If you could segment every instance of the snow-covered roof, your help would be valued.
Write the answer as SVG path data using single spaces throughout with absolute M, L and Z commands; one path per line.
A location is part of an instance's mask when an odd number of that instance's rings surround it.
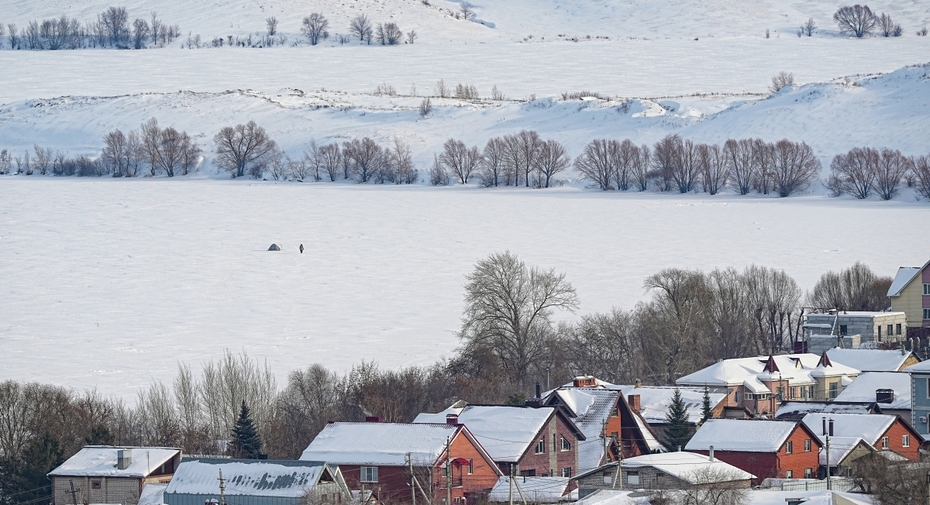
M 314 486 L 327 467 L 323 462 L 315 461 L 231 460 L 227 459 L 195 459 L 182 461 L 165 491 L 165 495 L 184 494 L 219 494 L 219 474 L 221 470 L 225 483 L 225 496 L 302 497 Z
M 811 413 L 804 416 L 802 421 L 815 436 L 823 443 L 823 419 L 834 420 L 834 433 L 831 439 L 831 448 L 834 437 L 861 438 L 868 444 L 873 445 L 877 443 L 882 435 L 889 429 L 896 420 L 897 416 L 878 414 L 865 415 L 849 414 L 837 414 Z
M 649 387 L 636 387 L 632 385 L 617 386 L 628 399 L 630 395 L 640 395 L 640 413 L 649 424 L 665 424 L 667 413 L 676 389 L 678 389 L 687 408 L 689 422 L 696 424 L 701 420 L 704 392 L 704 387 L 673 387 L 663 386 Z M 708 393 L 712 409 L 725 399 L 727 395 L 718 391 L 714 388 L 709 388 Z
M 913 354 L 909 351 L 870 349 L 849 349 L 833 348 L 827 351 L 828 356 L 834 364 L 840 363 L 864 372 L 898 372 L 904 364 Z
M 926 267 L 930 265 L 930 261 L 922 267 L 900 267 L 897 272 L 892 283 L 889 288 L 887 295 L 889 297 L 896 297 L 900 296 L 902 290 Z
M 464 407 L 460 407 L 453 405 L 438 413 L 422 413 L 418 414 L 413 422 L 419 424 L 423 424 L 434 423 L 438 424 L 447 422 L 447 415 L 460 415 Z
M 925 361 L 909 366 L 903 371 L 907 372 L 912 372 L 925 373 L 930 372 L 930 360 L 925 360 Z
M 556 410 L 552 407 L 531 407 L 500 405 L 468 405 L 459 413 L 458 422 L 465 425 L 495 462 L 517 462 L 531 444 L 535 444 L 536 436 Z
M 553 391 L 546 401 L 551 401 L 556 398 L 569 409 L 570 414 L 574 416 L 573 421 L 586 438 L 577 442 L 578 460 L 578 471 L 583 472 L 599 466 L 603 458 L 605 441 L 601 436 L 604 421 L 614 412 L 620 395 L 620 391 L 597 388 L 573 387 L 566 387 Z
M 419 424 L 338 422 L 326 425 L 300 456 L 300 460 L 323 461 L 332 464 L 375 465 L 398 466 L 406 464 L 406 453 L 410 453 L 413 461 L 421 465 L 432 465 L 438 460 L 444 450 L 447 439 L 455 435 L 460 426 L 442 423 Z
M 866 442 L 860 437 L 847 437 L 835 436 L 830 438 L 830 462 L 829 466 L 834 467 L 838 466 L 857 446 L 863 446 L 871 451 L 875 451 L 874 447 Z M 821 451 L 819 455 L 819 465 L 827 465 L 827 458 L 826 451 Z
M 745 386 L 754 393 L 774 393 L 761 381 L 766 380 L 787 380 L 790 386 L 809 385 L 816 384 L 815 377 L 856 376 L 860 370 L 835 362 L 829 367 L 818 366 L 821 356 L 809 353 L 772 356 L 772 359 L 778 370 L 774 372 L 765 371 L 769 357 L 763 356 L 748 358 L 737 358 L 724 360 L 680 378 L 675 383 L 681 386 L 693 386 L 697 387 L 712 386 L 722 387 L 733 386 Z
M 881 409 L 911 409 L 911 379 L 909 373 L 899 372 L 865 372 L 855 379 L 836 397 L 835 401 L 871 403 L 876 401 L 876 391 L 882 389 L 889 389 L 894 391 L 894 400 L 890 403 L 877 403 Z
M 146 477 L 162 465 L 180 454 L 180 448 L 142 447 L 90 446 L 86 446 L 77 453 L 49 473 L 49 476 L 123 477 L 142 478 Z M 132 462 L 125 469 L 121 470 L 117 468 L 118 451 L 127 450 L 131 451 Z
M 711 446 L 720 451 L 759 452 L 777 452 L 798 424 L 790 421 L 727 419 L 709 419 L 698 429 L 685 448 L 689 451 L 706 451 Z
M 855 402 L 857 403 L 849 403 L 837 401 L 794 401 L 790 402 L 786 402 L 779 406 L 775 416 L 776 420 L 785 420 L 800 421 L 807 413 L 828 413 L 859 414 L 866 415 L 875 413 L 873 407 L 873 403 Z
M 163 483 L 149 483 L 144 486 L 140 495 L 137 505 L 160 505 L 165 503 L 164 498 L 164 493 L 169 484 Z
M 522 491 L 528 503 L 555 503 L 573 501 L 577 500 L 576 491 L 566 492 L 570 479 L 566 477 L 514 477 L 514 483 L 513 494 L 514 502 L 522 502 L 518 488 Z M 488 502 L 508 502 L 510 498 L 510 478 L 503 475 L 488 494 Z
M 647 467 L 652 467 L 681 480 L 693 484 L 701 483 L 705 484 L 753 479 L 757 476 L 722 461 L 715 457 L 712 462 L 709 456 L 685 451 L 642 455 L 622 460 L 621 466 L 625 470 Z

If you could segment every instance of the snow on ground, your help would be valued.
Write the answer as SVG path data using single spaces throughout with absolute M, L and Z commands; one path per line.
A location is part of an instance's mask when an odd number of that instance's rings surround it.
M 0 180 L 0 367 L 2 378 L 48 382 L 131 397 L 152 379 L 173 380 L 178 360 L 197 366 L 229 349 L 267 360 L 282 381 L 288 372 L 318 361 L 341 372 L 365 358 L 387 367 L 432 363 L 456 349 L 465 278 L 477 261 L 496 251 L 510 250 L 531 265 L 563 271 L 577 289 L 583 313 L 631 307 L 645 297 L 642 280 L 662 268 L 743 267 L 754 263 L 784 269 L 808 290 L 822 273 L 863 261 L 878 272 L 890 274 L 899 266 L 925 262 L 925 250 L 874 246 L 899 242 L 901 237 L 930 235 L 930 208 L 922 203 L 836 200 L 818 196 L 777 199 L 756 197 L 602 193 L 571 188 L 540 190 L 376 186 L 205 180 L 135 180 L 5 177 Z M 266 252 L 272 242 L 282 244 L 283 252 Z

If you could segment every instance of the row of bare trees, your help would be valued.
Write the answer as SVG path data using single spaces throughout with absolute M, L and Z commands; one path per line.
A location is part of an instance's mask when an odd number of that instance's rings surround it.
M 922 197 L 930 199 L 930 155 L 906 157 L 900 151 L 885 148 L 879 149 L 865 147 L 861 148 L 856 147 L 844 154 L 836 155 L 831 163 L 831 173 L 825 184 L 833 196 L 848 194 L 864 200 L 874 193 L 884 200 L 889 200 L 898 194 L 900 187 L 904 184 L 914 188 Z
M 151 176 L 162 174 L 172 177 L 176 175 L 188 175 L 196 170 L 202 158 L 202 150 L 186 132 L 179 131 L 172 127 L 161 128 L 155 118 L 150 118 L 138 131 L 133 130 L 127 135 L 117 128 L 104 137 L 105 146 L 99 160 L 105 172 L 115 177 L 138 177 L 146 168 Z
M 462 141 L 451 138 L 444 143 L 442 152 L 434 158 L 434 164 L 430 172 L 430 182 L 435 185 L 445 185 L 452 176 L 461 184 L 466 184 L 476 175 L 484 187 L 517 186 L 548 188 L 553 182 L 553 176 L 564 171 L 572 165 L 564 145 L 554 140 L 544 140 L 534 131 L 523 130 L 518 133 L 490 139 L 485 145 L 483 150 L 475 146 L 468 147 Z
M 848 33 L 860 39 L 877 31 L 884 37 L 897 37 L 903 35 L 903 30 L 900 24 L 894 22 L 889 14 L 883 13 L 877 15 L 866 5 L 855 4 L 851 6 L 842 6 L 834 13 L 833 18 L 842 33 Z
M 131 22 L 129 14 L 125 7 L 111 7 L 97 15 L 96 20 L 82 24 L 78 19 L 63 15 L 57 18 L 30 21 L 27 26 L 20 30 L 15 24 L 8 24 L 6 28 L 10 49 L 49 50 L 74 49 L 92 47 L 109 47 L 142 49 L 151 45 L 162 46 L 169 43 L 180 35 L 179 25 L 166 25 L 153 10 L 148 19 L 137 18 Z M 5 34 L 0 28 L 0 38 Z

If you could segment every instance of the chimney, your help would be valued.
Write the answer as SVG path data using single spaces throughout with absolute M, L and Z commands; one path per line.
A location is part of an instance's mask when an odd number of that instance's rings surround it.
M 876 389 L 876 403 L 882 403 L 889 404 L 894 402 L 895 394 L 894 389 Z
M 640 395 L 636 394 L 632 394 L 628 396 L 628 403 L 632 411 L 639 414 L 641 408 Z
M 132 463 L 132 454 L 130 449 L 121 449 L 117 451 L 117 470 L 126 470 Z
M 641 380 L 637 378 L 635 381 L 635 388 L 642 388 L 642 382 Z
M 453 425 L 458 425 L 460 424 L 458 420 L 458 414 L 447 414 L 446 417 L 446 424 Z
M 712 463 L 714 460 L 714 446 L 712 445 L 710 446 L 709 447 L 709 459 Z
M 366 416 L 365 421 L 365 422 L 370 423 L 381 423 L 382 421 L 382 417 L 380 416 Z
M 541 386 L 539 382 L 536 382 L 535 387 L 535 398 L 537 398 L 537 399 L 541 398 Z

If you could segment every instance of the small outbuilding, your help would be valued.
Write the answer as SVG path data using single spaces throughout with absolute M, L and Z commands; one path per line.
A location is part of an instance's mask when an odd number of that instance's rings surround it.
M 707 455 L 683 451 L 643 455 L 621 461 L 621 472 L 623 488 L 630 489 L 686 489 L 698 487 L 708 487 L 724 485 L 729 488 L 749 488 L 756 476 L 716 458 L 712 451 Z
M 86 446 L 48 474 L 52 484 L 52 505 L 61 505 L 77 503 L 119 503 L 125 505 L 138 505 L 145 486 L 169 482 L 181 460 L 181 450 L 176 448 L 97 446 Z

